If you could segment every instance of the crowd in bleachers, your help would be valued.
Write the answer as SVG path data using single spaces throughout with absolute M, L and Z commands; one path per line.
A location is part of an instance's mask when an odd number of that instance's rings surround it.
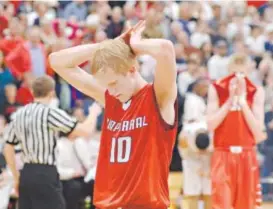
M 67 1 L 27 1 L 19 0 L 17 1 L 0 1 L 0 139 L 3 128 L 12 118 L 12 113 L 22 106 L 34 100 L 30 89 L 33 78 L 47 74 L 55 78 L 56 84 L 56 99 L 52 102 L 52 106 L 58 106 L 81 120 L 88 114 L 88 109 L 93 101 L 61 79 L 51 68 L 48 61 L 48 55 L 52 52 L 76 45 L 90 43 L 96 43 L 119 36 L 126 29 L 141 19 L 146 19 L 146 28 L 142 35 L 146 38 L 163 38 L 171 40 L 174 44 L 176 56 L 178 92 L 180 120 L 180 130 L 182 125 L 183 115 L 187 115 L 189 110 L 184 106 L 187 95 L 195 89 L 198 95 L 206 101 L 207 88 L 210 82 L 228 75 L 228 64 L 230 55 L 236 52 L 246 53 L 251 60 L 252 64 L 249 70 L 249 77 L 255 84 L 263 86 L 266 92 L 265 101 L 265 122 L 269 139 L 259 146 L 259 156 L 261 168 L 261 175 L 263 179 L 273 178 L 273 21 L 271 15 L 273 11 L 273 2 L 267 1 L 194 1 L 190 2 L 182 1 L 88 1 L 81 0 Z M 156 63 L 152 57 L 145 55 L 138 58 L 140 71 L 148 82 L 152 82 Z M 171 170 L 181 170 L 181 160 L 177 148 L 175 148 Z M 264 182 L 263 188 L 264 198 L 273 200 L 273 185 Z M 94 138 L 99 138 L 103 112 L 98 117 Z M 0 191 L 8 177 L 3 170 L 0 180 Z M 90 71 L 90 62 L 82 63 L 81 67 L 88 72 Z M 90 146 L 98 147 L 96 143 Z M 73 173 L 70 177 L 75 177 Z M 0 140 L 0 144 L 4 143 Z

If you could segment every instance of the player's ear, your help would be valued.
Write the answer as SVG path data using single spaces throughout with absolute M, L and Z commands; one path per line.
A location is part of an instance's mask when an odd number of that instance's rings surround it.
M 136 67 L 134 66 L 133 65 L 129 71 L 131 73 L 135 73 L 136 71 Z
M 56 93 L 55 95 L 55 91 L 52 91 L 48 93 L 48 97 L 51 99 L 55 97 Z

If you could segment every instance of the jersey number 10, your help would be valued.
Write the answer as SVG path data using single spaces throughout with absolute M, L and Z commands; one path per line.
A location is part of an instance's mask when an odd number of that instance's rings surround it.
M 118 162 L 119 163 L 124 163 L 128 162 L 130 157 L 131 149 L 132 138 L 130 137 L 120 137 L 118 138 L 112 138 L 111 150 L 110 161 L 112 163 Z

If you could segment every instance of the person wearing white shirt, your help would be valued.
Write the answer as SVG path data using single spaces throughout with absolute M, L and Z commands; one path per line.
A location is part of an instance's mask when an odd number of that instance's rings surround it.
M 262 30 L 260 26 L 258 25 L 253 25 L 251 31 L 251 35 L 246 38 L 245 41 L 246 44 L 249 48 L 252 54 L 257 57 L 257 56 L 261 56 L 264 52 L 265 51 L 264 46 L 266 39 L 266 37 L 262 34 Z
M 7 209 L 8 207 L 10 198 L 12 199 L 11 203 L 11 207 L 16 204 L 18 196 L 13 186 L 14 182 L 14 180 L 10 168 L 6 165 L 6 161 L 4 156 L 2 152 L 4 147 L 5 142 L 3 138 L 3 131 L 6 125 L 6 123 L 5 119 L 1 114 L 0 116 L 0 209 Z M 23 166 L 22 151 L 20 144 L 15 146 L 15 158 L 16 168 L 19 172 L 21 170 Z
M 181 96 L 183 96 L 185 95 L 190 84 L 191 84 L 197 80 L 195 79 L 198 79 L 200 75 L 200 60 L 197 54 L 191 54 L 188 61 L 187 62 L 187 70 L 180 73 L 179 74 L 177 80 L 178 78 L 178 90 Z
M 5 119 L 0 114 L 0 209 L 7 209 L 8 207 L 9 200 L 13 185 L 13 180 L 11 171 L 7 168 L 3 153 L 2 152 L 4 145 L 4 140 L 2 140 L 2 134 L 4 129 L 5 123 Z
M 208 71 L 210 79 L 215 80 L 216 80 L 225 76 L 228 74 L 228 67 L 229 59 L 227 56 L 227 44 L 225 41 L 221 40 L 217 42 L 215 48 L 215 53 L 208 61 Z
M 207 23 L 203 22 L 204 21 L 199 21 L 197 24 L 195 32 L 191 35 L 190 40 L 192 46 L 196 48 L 200 49 L 203 44 L 211 42 L 210 35 L 209 37 L 208 31 L 208 27 Z
M 209 176 L 210 170 L 210 164 L 212 145 L 207 129 L 207 125 L 205 119 L 206 105 L 204 97 L 206 96 L 208 89 L 209 82 L 205 79 L 200 79 L 194 83 L 192 92 L 186 94 L 185 102 L 184 104 L 183 129 L 179 134 L 178 141 L 179 139 L 178 149 L 182 159 L 183 171 L 183 192 L 184 196 L 183 203 L 183 207 L 191 209 L 197 209 L 201 199 L 203 201 L 205 209 L 211 209 L 211 181 Z
M 100 143 L 101 131 L 96 131 L 92 137 L 92 140 L 89 140 L 88 143 L 88 149 L 90 153 L 90 168 L 85 177 L 85 182 L 95 181 L 96 173 L 97 163 L 99 152 Z
M 94 181 L 85 182 L 84 179 L 87 173 L 94 165 L 92 164 L 91 157 L 92 149 L 90 152 L 89 146 L 90 148 L 88 139 L 79 137 L 73 140 L 63 137 L 61 137 L 57 144 L 57 167 L 59 175 L 63 185 L 63 191 L 64 197 L 66 204 L 66 209 L 79 209 L 81 200 L 90 195 L 92 201 Z M 96 124 L 98 115 L 101 113 L 101 107 L 95 103 L 89 108 L 89 115 L 92 115 L 93 119 L 92 127 L 89 128 L 93 130 L 92 132 L 92 136 L 95 131 Z M 78 121 L 83 121 L 85 117 L 82 117 L 83 113 L 83 109 L 79 108 L 76 108 L 73 113 L 76 118 L 77 116 Z M 91 200 L 91 209 L 95 208 Z M 93 140 L 91 135 L 89 140 Z M 82 110 L 82 114 L 80 114 L 80 110 Z
M 67 138 L 63 137 L 62 137 L 58 143 L 57 148 L 58 146 L 58 161 L 57 163 L 58 167 L 58 171 L 60 175 L 60 179 L 63 180 L 69 180 L 73 178 L 84 177 L 86 172 L 90 167 L 90 155 L 89 151 L 87 147 L 88 143 L 86 139 L 82 138 L 78 138 L 73 141 Z
M 193 87 L 192 92 L 188 92 L 185 97 L 184 108 L 183 123 L 190 123 L 196 121 L 201 121 L 205 120 L 206 105 L 205 98 L 207 94 L 208 91 L 209 81 L 206 79 L 201 78 L 193 83 Z

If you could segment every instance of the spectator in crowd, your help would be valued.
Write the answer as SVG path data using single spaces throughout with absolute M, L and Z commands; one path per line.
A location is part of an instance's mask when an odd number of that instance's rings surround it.
M 182 30 L 181 26 L 179 21 L 173 21 L 170 26 L 171 33 L 169 39 L 174 43 L 176 43 L 177 42 L 177 38 L 179 34 Z
M 187 123 L 204 120 L 206 118 L 204 118 L 206 110 L 206 98 L 208 91 L 209 82 L 207 79 L 201 78 L 199 79 L 193 83 L 192 91 L 187 93 L 186 94 L 184 106 L 184 111 L 183 120 L 186 124 Z
M 57 37 L 55 33 L 54 32 L 52 24 L 50 20 L 44 19 L 43 19 L 40 24 L 41 28 L 40 35 L 41 40 L 44 44 L 47 51 L 49 54 L 50 47 L 57 41 Z
M 46 14 L 48 10 L 47 5 L 45 2 L 35 2 L 35 4 L 34 5 L 36 10 L 37 16 L 34 20 L 33 25 L 39 26 L 41 25 L 41 21 L 45 19 L 46 19 L 45 14 Z
M 212 46 L 211 42 L 207 42 L 203 44 L 202 43 L 200 50 L 201 48 L 202 58 L 202 65 L 208 66 L 207 65 L 209 60 L 213 53 L 212 50 Z
M 125 22 L 124 21 L 122 18 L 122 11 L 120 7 L 114 7 L 112 11 L 110 23 L 106 29 L 107 37 L 111 39 L 115 38 L 120 35 L 123 30 Z
M 125 20 L 130 22 L 131 25 L 133 25 L 137 23 L 138 19 L 135 14 L 134 5 L 129 2 L 126 2 L 123 8 L 124 16 Z
M 15 84 L 9 84 L 5 86 L 5 96 L 6 100 L 4 105 L 3 106 L 3 110 L 1 110 L 0 114 L 2 114 L 4 115 L 7 122 L 9 123 L 11 121 L 11 117 L 12 115 L 21 105 L 16 101 L 17 89 Z
M 191 35 L 191 39 L 190 40 L 192 46 L 196 48 L 200 49 L 202 45 L 206 44 L 211 42 L 210 37 L 208 31 L 208 27 L 206 23 L 202 21 L 198 21 L 197 23 L 195 32 Z
M 193 2 L 182 2 L 180 3 L 179 14 L 179 21 L 181 25 L 183 28 L 183 30 L 188 34 L 186 35 L 190 35 L 191 33 L 189 25 L 189 23 L 192 13 L 191 14 L 192 9 L 191 4 L 192 6 Z
M 35 77 L 34 76 L 31 72 L 28 72 L 24 74 L 17 91 L 16 99 L 17 103 L 22 104 L 20 105 L 25 105 L 33 101 L 34 100 L 31 88 L 32 84 L 33 81 Z
M 264 44 L 265 46 L 265 37 L 263 34 L 263 33 L 262 29 L 260 25 L 252 25 L 251 28 L 251 35 L 246 38 L 245 42 L 249 48 L 252 56 L 258 61 L 260 60 L 263 53 L 265 49 Z
M 227 23 L 225 21 L 221 21 L 218 26 L 218 28 L 217 33 L 211 33 L 211 40 L 213 45 L 214 45 L 219 41 L 223 41 L 227 42 L 227 36 L 226 38 L 227 32 Z
M 186 64 L 185 55 L 184 46 L 181 44 L 178 43 L 174 45 L 175 49 L 176 61 L 177 69 L 178 73 L 180 73 L 185 70 L 186 70 Z
M 86 4 L 85 6 L 84 0 L 73 0 L 72 2 L 66 5 L 64 12 L 64 17 L 67 21 L 68 20 L 72 17 L 76 17 L 76 20 L 79 21 L 84 21 L 87 16 L 87 14 L 88 10 Z
M 246 24 L 245 25 L 244 18 L 241 14 L 237 13 L 239 14 L 234 14 L 236 15 L 232 17 L 232 21 L 228 23 L 227 28 L 227 32 L 228 30 L 227 36 L 228 40 L 232 40 L 236 37 L 241 36 L 243 38 L 245 38 L 249 36 L 250 32 L 250 26 Z
M 262 86 L 262 80 L 259 72 L 256 67 L 256 63 L 254 59 L 249 59 L 249 68 L 248 72 L 249 74 L 249 78 L 255 85 Z
M 272 165 L 273 159 L 273 99 L 271 102 L 271 108 L 265 115 L 265 121 L 267 132 L 268 141 L 267 139 L 261 146 L 262 147 L 261 150 L 263 152 L 265 159 L 264 164 L 262 168 L 262 172 L 261 175 L 263 178 L 272 177 L 273 177 L 273 163 Z M 273 196 L 268 194 L 271 187 L 271 191 L 273 191 L 273 186 L 271 186 L 267 184 L 263 184 L 263 193 L 267 200 L 267 198 L 272 200 L 273 198 Z
M 226 42 L 224 41 L 218 41 L 216 44 L 214 51 L 214 55 L 208 60 L 208 70 L 210 79 L 215 80 L 216 80 L 227 75 L 228 73 L 228 66 L 227 47 L 228 47 Z
M 271 53 L 272 56 L 273 54 L 273 25 L 271 24 L 269 25 L 265 28 L 265 29 L 267 37 L 265 42 L 264 47 L 265 51 L 267 51 Z
M 212 29 L 214 35 L 215 34 L 216 34 L 218 29 L 219 29 L 220 24 L 222 19 L 222 10 L 221 5 L 220 5 L 216 3 L 215 3 L 211 6 L 213 14 L 213 18 L 208 22 L 209 27 Z
M 80 205 L 81 201 L 87 196 L 91 196 L 91 200 L 93 197 L 93 186 L 94 182 L 89 181 L 87 185 L 84 181 L 84 177 L 89 169 L 91 169 L 93 165 L 91 161 L 91 153 L 94 150 L 89 150 L 88 142 L 87 139 L 81 138 L 80 137 L 72 141 L 65 137 L 58 141 L 58 149 L 57 166 L 60 177 L 61 181 L 62 179 L 64 197 L 66 202 L 66 209 L 80 209 Z M 93 130 L 92 133 L 96 132 L 95 131 L 97 118 L 101 111 L 101 108 L 95 102 L 89 109 L 89 113 L 92 117 L 92 127 L 89 128 Z M 83 122 L 85 119 L 82 108 L 76 108 L 73 114 L 79 122 Z M 95 207 L 92 204 L 92 209 Z
M 0 1 L 0 110 L 3 114 L 3 104 L 7 105 L 7 100 L 5 94 L 5 85 L 14 83 L 17 89 L 15 103 L 22 105 L 27 104 L 34 100 L 30 88 L 33 77 L 46 74 L 52 76 L 56 82 L 56 93 L 60 108 L 71 111 L 76 105 L 79 111 L 83 107 L 86 115 L 93 100 L 80 93 L 58 77 L 48 64 L 47 54 L 72 46 L 88 43 L 98 43 L 109 38 L 115 38 L 130 25 L 134 25 L 139 19 L 146 19 L 147 27 L 143 34 L 145 38 L 151 37 L 156 38 L 165 38 L 171 40 L 175 46 L 177 69 L 178 76 L 179 98 L 182 98 L 178 108 L 183 109 L 183 100 L 188 90 L 192 90 L 196 81 L 205 76 L 211 80 L 219 79 L 227 74 L 227 64 L 230 55 L 236 52 L 243 52 L 252 60 L 249 72 L 249 79 L 256 84 L 263 84 L 265 91 L 265 112 L 270 112 L 272 107 L 273 91 L 273 61 L 272 57 L 273 47 L 272 16 L 273 6 L 272 2 L 264 1 L 257 2 L 249 1 L 205 1 L 189 2 L 169 1 L 163 2 L 141 1 L 124 1 L 120 2 L 108 1 L 88 1 L 84 0 L 62 1 Z M 148 56 L 144 55 L 138 60 L 141 73 L 149 82 L 153 82 L 153 74 L 156 62 Z M 86 72 L 90 72 L 90 63 L 86 62 L 81 65 Z M 9 94 L 15 94 L 15 87 L 10 87 Z M 266 155 L 265 159 L 266 167 L 270 159 Z M 172 163 L 181 166 L 180 157 L 177 162 Z M 272 190 L 266 189 L 263 194 L 270 193 Z M 262 165 L 262 170 L 267 168 Z M 187 109 L 185 114 L 189 114 Z
M 272 105 L 271 101 L 273 100 L 273 93 L 272 95 L 273 89 L 273 71 L 271 71 L 267 76 L 266 80 L 265 91 L 265 100 L 266 98 L 265 104 L 266 106 L 265 107 L 267 112 L 271 107 L 271 103 Z
M 183 128 L 179 135 L 179 151 L 183 160 L 182 162 L 184 175 L 183 178 L 183 190 L 185 197 L 184 205 L 190 209 L 197 209 L 199 200 L 204 200 L 205 209 L 211 209 L 211 183 L 209 175 L 210 171 L 210 161 L 212 148 L 212 144 L 210 141 L 205 121 L 206 111 L 206 98 L 209 82 L 205 79 L 200 79 L 193 83 L 192 92 L 186 93 L 185 104 L 184 102 Z
M 181 95 L 185 95 L 190 84 L 197 80 L 200 76 L 200 58 L 198 54 L 192 54 L 187 62 L 187 70 L 183 72 L 178 75 L 178 88 L 179 92 Z
M 3 153 L 4 142 L 2 138 L 3 132 L 5 125 L 5 119 L 1 114 L 0 117 L 0 208 L 3 209 L 7 209 L 8 207 L 10 196 L 12 189 L 13 183 L 12 179 L 12 175 L 9 169 L 7 168 Z
M 45 50 L 41 42 L 40 36 L 41 32 L 39 27 L 35 26 L 31 28 L 30 28 L 28 32 L 28 40 L 30 40 L 26 43 L 30 56 L 32 68 L 31 70 L 33 74 L 35 77 L 39 77 L 45 75 L 46 73 L 46 61 Z
M 5 90 L 4 90 L 6 85 L 14 82 L 14 79 L 11 73 L 8 68 L 4 65 L 4 55 L 2 51 L 0 51 L 0 98 L 3 98 L 0 101 L 0 106 L 2 106 L 4 101 L 5 94 Z

